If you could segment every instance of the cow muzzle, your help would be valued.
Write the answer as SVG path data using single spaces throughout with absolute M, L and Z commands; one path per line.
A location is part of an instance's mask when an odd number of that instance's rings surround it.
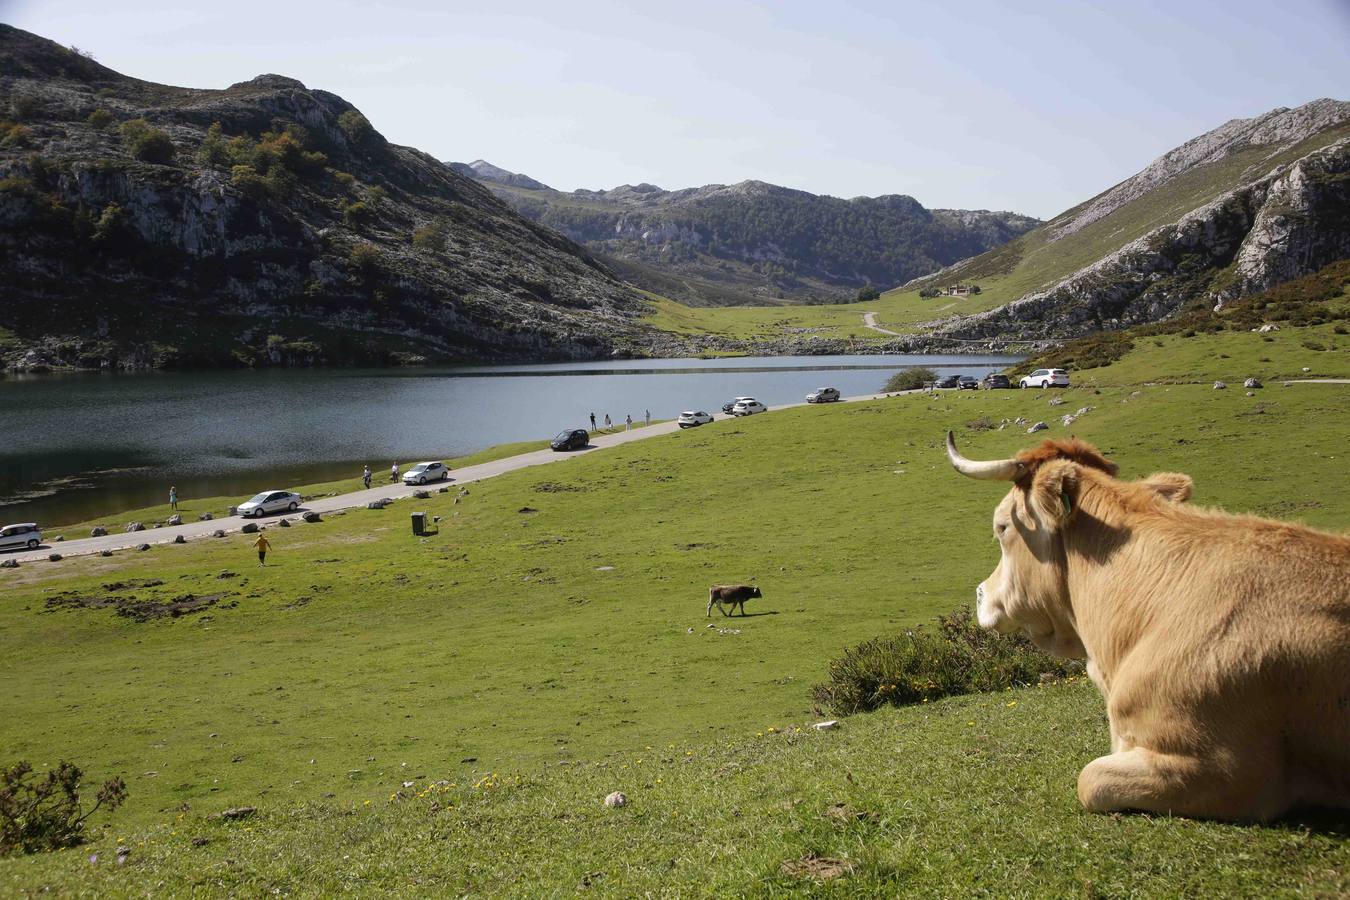
M 981 628 L 1005 634 L 1016 629 L 1016 625 L 1008 619 L 1000 603 L 991 599 L 984 584 L 977 585 L 976 594 L 976 617 Z

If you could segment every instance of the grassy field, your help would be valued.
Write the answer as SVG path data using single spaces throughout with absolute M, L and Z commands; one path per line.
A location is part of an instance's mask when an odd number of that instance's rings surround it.
M 947 467 L 940 440 L 953 427 L 972 456 L 1005 455 L 1034 441 L 1020 428 L 988 428 L 1021 415 L 1064 435 L 1058 415 L 1091 405 L 1071 431 L 1102 446 L 1129 478 L 1166 468 L 1193 475 L 1199 501 L 1343 530 L 1350 519 L 1350 480 L 1344 477 L 1350 386 L 1310 385 L 1216 392 L 1203 384 L 1075 388 L 1052 408 L 1049 393 L 1021 391 L 915 395 L 727 421 L 484 481 L 456 506 L 450 494 L 417 504 L 443 517 L 441 534 L 422 540 L 409 534 L 407 502 L 383 511 L 358 510 L 273 535 L 272 565 L 258 569 L 243 535 L 156 548 L 148 553 L 27 565 L 6 573 L 0 629 L 0 741 L 8 760 L 77 761 L 93 780 L 121 773 L 132 797 L 89 849 L 0 861 L 1 892 L 441 892 L 562 893 L 587 884 L 605 893 L 770 893 L 812 888 L 806 855 L 843 859 L 851 870 L 833 884 L 841 893 L 1190 894 L 1345 894 L 1350 861 L 1344 826 L 1317 822 L 1257 828 L 1080 813 L 1072 792 L 1077 769 L 1107 747 L 1101 700 L 1081 684 L 954 700 L 849 719 L 838 733 L 797 733 L 814 718 L 808 691 L 841 648 L 972 602 L 973 587 L 997 561 L 987 521 L 1002 489 L 963 480 Z M 703 617 L 709 583 L 755 579 L 766 593 L 743 620 Z M 208 817 L 240 803 L 259 806 L 256 818 L 228 825 Z M 633 799 L 623 810 L 603 810 L 599 798 L 618 788 Z M 119 841 L 134 848 L 130 866 L 106 865 Z M 199 612 L 146 617 L 170 601 Z M 1296 345 L 1261 342 L 1273 355 Z

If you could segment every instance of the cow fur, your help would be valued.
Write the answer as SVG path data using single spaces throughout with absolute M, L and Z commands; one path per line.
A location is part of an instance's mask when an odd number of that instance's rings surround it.
M 1267 820 L 1307 805 L 1350 807 L 1350 538 L 1288 523 L 1190 506 L 1191 478 L 1166 472 L 1130 483 L 1116 479 L 1116 466 L 1082 441 L 1048 441 L 1020 455 L 1021 475 L 995 512 L 994 524 L 1003 559 L 977 592 L 980 624 L 1007 633 L 1023 628 L 1039 647 L 1061 656 L 1086 657 L 1088 673 L 1106 700 L 1113 751 L 1084 767 L 1077 782 L 1080 802 L 1092 811 L 1136 810 L 1220 819 Z
M 730 608 L 733 613 L 739 605 L 741 616 L 745 616 L 744 604 L 748 599 L 761 598 L 762 594 L 758 586 L 748 585 L 715 585 L 710 587 L 708 604 L 706 613 L 709 617 L 714 604 L 725 617 L 731 615 L 726 608 Z

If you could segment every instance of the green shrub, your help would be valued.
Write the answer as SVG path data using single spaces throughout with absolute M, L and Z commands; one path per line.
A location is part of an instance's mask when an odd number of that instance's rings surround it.
M 446 236 L 446 229 L 443 222 L 438 221 L 418 228 L 413 232 L 411 242 L 416 249 L 432 251 L 442 249 Z
M 83 841 L 85 823 L 100 807 L 112 812 L 123 803 L 127 795 L 126 787 L 120 776 L 107 780 L 98 791 L 94 805 L 87 811 L 82 810 L 79 791 L 82 772 L 78 767 L 63 761 L 39 780 L 32 779 L 33 767 L 22 761 L 0 772 L 0 856 L 48 851 L 77 845 Z
M 350 173 L 338 170 L 333 172 L 333 177 L 338 183 L 344 187 L 350 188 L 356 181 L 355 177 Z
M 229 147 L 224 138 L 221 123 L 217 120 L 209 127 L 206 135 L 196 154 L 198 161 L 204 165 L 217 166 L 229 165 L 232 161 Z
M 122 123 L 119 131 L 128 150 L 136 159 L 157 164 L 168 164 L 172 162 L 175 152 L 175 148 L 168 134 L 162 130 L 152 126 L 142 117 Z
M 381 186 L 376 185 L 368 188 L 366 194 L 366 198 L 372 205 L 378 205 L 384 202 L 388 196 L 387 191 Z
M 97 243 L 114 243 L 125 236 L 128 230 L 127 212 L 116 203 L 109 203 L 101 212 L 99 217 L 94 224 L 92 239 Z
M 858 290 L 856 297 L 856 302 L 870 302 L 879 299 L 881 295 L 879 290 L 874 286 L 869 283 Z
M 828 665 L 828 681 L 813 688 L 813 698 L 819 709 L 839 716 L 874 710 L 885 705 L 908 705 L 953 695 L 990 691 L 1037 683 L 1042 675 L 1062 677 L 1083 671 L 1081 662 L 1050 657 L 1021 635 L 1005 636 L 979 628 L 968 609 L 938 617 L 934 632 L 919 627 L 894 637 L 874 639 L 847 650 Z
M 0 147 L 17 148 L 26 148 L 32 146 L 33 131 L 26 126 L 8 122 L 0 121 Z
M 921 367 L 903 370 L 892 375 L 883 387 L 883 392 L 895 392 L 922 389 L 936 380 L 936 374 L 930 369 Z
M 259 199 L 266 196 L 269 192 L 268 182 L 250 165 L 234 165 L 231 171 L 231 183 L 243 194 L 253 199 Z
M 350 226 L 357 226 L 371 221 L 374 217 L 374 213 L 370 206 L 361 201 L 357 201 L 346 205 L 343 210 L 343 218 L 345 223 Z
M 371 125 L 364 115 L 353 109 L 342 113 L 337 120 L 338 126 L 352 144 L 360 146 L 372 141 L 376 133 Z
M 99 108 L 90 113 L 86 120 L 89 125 L 99 130 L 104 130 L 110 126 L 115 119 L 107 109 Z
M 381 256 L 379 250 L 374 245 L 367 243 L 361 243 L 352 248 L 349 255 L 349 261 L 353 274 L 363 281 L 369 282 L 378 277 L 381 269 Z

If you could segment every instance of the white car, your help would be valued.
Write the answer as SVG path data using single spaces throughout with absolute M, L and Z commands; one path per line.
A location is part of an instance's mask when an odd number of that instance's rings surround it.
M 840 401 L 841 397 L 839 390 L 831 387 L 821 387 L 805 396 L 806 403 L 820 403 Z
M 680 413 L 677 423 L 681 429 L 688 428 L 710 423 L 714 421 L 714 417 L 706 412 L 702 411 L 685 411 Z
M 42 536 L 38 526 L 34 523 L 21 523 L 6 526 L 0 530 L 0 549 L 11 549 L 22 548 L 32 550 L 37 549 L 42 542 Z
M 1068 387 L 1070 383 L 1068 371 L 1061 369 L 1053 368 L 1049 369 L 1038 369 L 1020 379 L 1020 387 L 1024 388 L 1031 387 L 1041 388 L 1052 387 Z
M 302 497 L 297 493 L 285 491 L 264 491 L 237 507 L 237 514 L 242 517 L 261 517 L 268 513 L 284 511 L 295 511 L 302 501 Z
M 736 416 L 746 416 L 758 413 L 766 412 L 768 408 L 756 399 L 749 397 L 738 398 L 731 411 L 731 415 Z
M 444 463 L 437 461 L 419 462 L 402 475 L 403 482 L 408 485 L 423 485 L 433 481 L 444 481 L 450 477 L 449 469 Z

